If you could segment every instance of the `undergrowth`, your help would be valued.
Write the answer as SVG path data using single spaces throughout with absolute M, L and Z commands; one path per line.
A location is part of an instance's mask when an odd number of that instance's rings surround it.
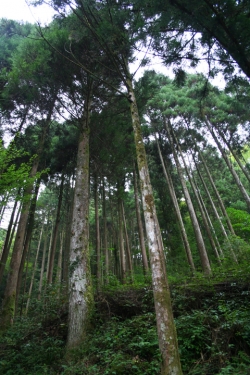
M 160 357 L 158 348 L 152 291 L 147 284 L 136 286 L 111 285 L 96 297 L 96 313 L 93 319 L 91 331 L 83 344 L 65 360 L 65 348 L 67 328 L 67 314 L 64 295 L 58 296 L 56 288 L 49 290 L 41 301 L 32 300 L 28 317 L 18 318 L 8 332 L 0 338 L 0 374 L 7 375 L 60 375 L 156 375 L 160 374 Z M 183 371 L 184 375 L 250 375 L 250 316 L 249 285 L 245 279 L 237 283 L 234 279 L 229 282 L 201 282 L 198 277 L 199 283 L 176 283 L 171 287 L 173 307 L 178 336 Z

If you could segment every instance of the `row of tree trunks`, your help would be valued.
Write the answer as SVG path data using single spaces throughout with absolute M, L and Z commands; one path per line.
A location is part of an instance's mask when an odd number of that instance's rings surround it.
M 177 152 L 176 152 L 173 138 L 171 129 L 171 125 L 169 121 L 164 120 L 168 136 L 169 142 L 170 143 L 175 162 L 178 173 L 182 187 L 183 193 L 185 198 L 193 228 L 199 253 L 203 272 L 208 276 L 211 272 L 211 268 L 206 249 L 202 234 L 200 228 L 194 208 L 184 177 L 182 172 L 182 168 L 178 158 Z
M 174 206 L 175 211 L 178 221 L 180 228 L 181 234 L 183 241 L 187 257 L 188 262 L 191 269 L 193 273 L 195 271 L 195 267 L 190 247 L 187 235 L 183 221 L 174 188 L 171 176 L 165 163 L 164 162 L 160 148 L 158 140 L 156 135 L 155 134 L 155 138 L 157 145 L 157 147 L 162 166 L 164 174 L 169 190 L 170 195 Z

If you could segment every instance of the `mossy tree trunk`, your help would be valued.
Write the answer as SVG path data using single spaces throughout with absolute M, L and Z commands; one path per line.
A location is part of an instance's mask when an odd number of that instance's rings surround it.
M 156 314 L 158 338 L 162 361 L 162 366 L 161 375 L 181 375 L 182 371 L 179 357 L 177 337 L 172 310 L 170 292 L 166 272 L 165 261 L 162 238 L 155 207 L 152 188 L 150 179 L 142 133 L 138 110 L 132 82 L 127 68 L 126 81 L 127 88 L 135 140 L 136 151 L 138 168 L 141 186 L 142 202 L 145 221 L 150 259 L 154 300 Z
M 72 218 L 71 235 L 69 267 L 69 309 L 68 328 L 67 351 L 75 348 L 83 342 L 88 328 L 93 307 L 93 293 L 91 279 L 89 252 L 89 125 L 91 98 L 91 89 L 85 100 L 83 117 L 80 132 L 78 148 L 75 187 L 73 209 Z

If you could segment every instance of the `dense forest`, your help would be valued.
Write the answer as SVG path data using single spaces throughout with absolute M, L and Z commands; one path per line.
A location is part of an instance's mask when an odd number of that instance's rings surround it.
M 142 0 L 33 0 L 33 6 L 48 2 L 55 11 L 54 21 L 45 26 L 0 18 L 0 220 L 9 224 L 0 228 L 1 259 L 0 264 L 0 373 L 8 375 L 37 374 L 61 374 L 214 375 L 250 375 L 250 304 L 249 298 L 250 250 L 250 155 L 249 141 L 250 113 L 250 3 L 246 0 Z M 175 74 L 165 75 L 150 67 L 156 59 Z M 216 86 L 216 77 L 223 76 L 224 88 Z M 197 73 L 196 67 L 206 66 L 206 73 Z M 141 76 L 135 80 L 136 72 L 142 70 Z

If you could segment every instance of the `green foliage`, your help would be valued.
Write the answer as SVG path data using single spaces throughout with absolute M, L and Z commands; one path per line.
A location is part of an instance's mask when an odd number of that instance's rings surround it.
M 48 288 L 41 301 L 32 298 L 30 308 L 30 315 L 26 317 L 16 318 L 13 325 L 0 339 L 0 374 L 15 375 L 33 374 L 39 375 L 56 373 L 53 366 L 57 366 L 64 353 L 66 323 L 63 319 L 65 312 L 65 306 L 63 302 L 64 297 L 58 297 L 58 287 Z
M 4 375 L 40 375 L 44 374 L 59 375 L 145 375 L 158 375 L 160 371 L 160 361 L 152 294 L 152 290 L 146 287 L 138 288 L 127 285 L 111 286 L 97 298 L 97 312 L 92 321 L 92 327 L 87 337 L 79 348 L 64 359 L 64 350 L 66 342 L 67 313 L 65 307 L 65 296 L 59 285 L 47 289 L 41 300 L 31 299 L 29 316 L 16 319 L 14 324 L 0 341 L 0 373 Z M 247 375 L 250 363 L 250 307 L 248 286 L 237 281 L 227 282 L 207 282 L 201 275 L 195 279 L 184 280 L 177 286 L 172 286 L 172 299 L 184 375 Z
M 15 147 L 15 142 L 10 143 L 10 144 L 6 149 L 0 140 L 0 195 L 2 195 L 8 191 L 9 193 L 13 189 L 23 187 L 32 180 L 29 177 L 29 173 L 31 168 L 31 164 L 32 160 L 30 159 L 28 163 L 20 163 L 19 160 L 24 157 L 28 155 L 28 153 L 22 150 L 18 150 L 16 146 Z
M 122 321 L 115 317 L 112 318 L 103 324 L 97 323 L 97 327 L 93 333 L 92 331 L 86 343 L 79 352 L 79 357 L 84 358 L 84 360 L 79 361 L 77 366 L 70 363 L 64 367 L 62 374 L 67 375 L 72 374 L 86 374 L 90 375 L 99 374 L 111 375 L 114 374 L 118 375 L 135 374 L 148 375 L 159 374 L 159 357 L 158 344 L 155 325 L 155 318 L 153 313 L 149 313 L 138 316 Z
M 250 231 L 250 215 L 246 211 L 237 209 L 230 207 L 226 209 L 234 229 L 235 233 L 240 237 L 247 241 L 249 241 Z

